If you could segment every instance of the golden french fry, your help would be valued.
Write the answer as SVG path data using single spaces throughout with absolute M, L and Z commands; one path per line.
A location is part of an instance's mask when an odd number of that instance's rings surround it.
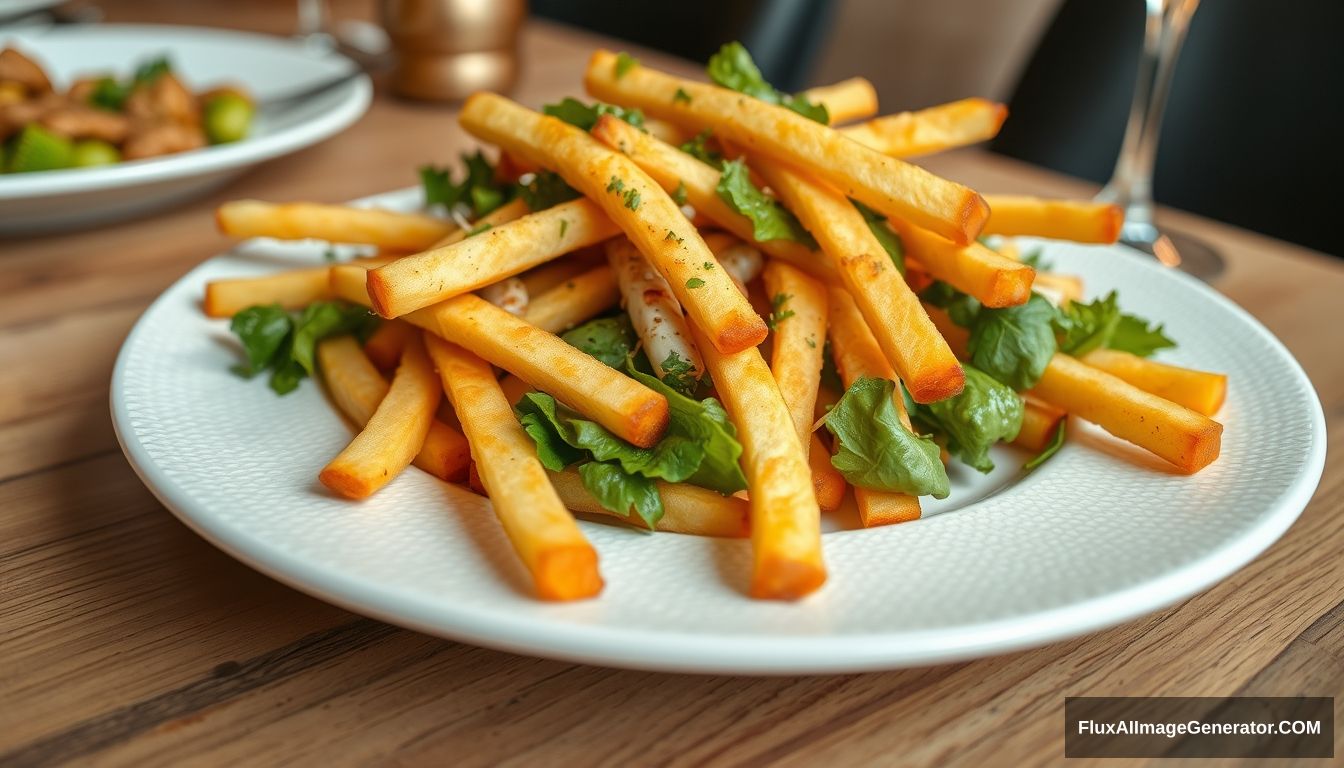
M 1008 112 L 1005 105 L 979 98 L 969 98 L 913 112 L 903 112 L 882 117 L 857 125 L 840 129 L 844 135 L 884 154 L 902 158 L 918 156 L 967 145 L 993 138 L 998 132 Z
M 900 236 L 907 255 L 932 276 L 977 299 L 986 306 L 997 308 L 1024 304 L 1030 297 L 1035 271 L 1029 266 L 1000 254 L 977 242 L 959 246 L 931 232 L 894 218 L 889 221 Z
M 549 333 L 469 293 L 403 316 L 408 322 L 463 347 L 525 380 L 535 388 L 550 394 L 638 447 L 651 447 L 661 439 L 669 420 L 667 399 Z M 350 302 L 371 305 L 365 289 L 366 272 L 362 267 L 341 265 L 331 268 L 333 293 Z
M 763 599 L 798 599 L 818 589 L 827 578 L 821 549 L 820 510 L 813 490 L 810 471 L 788 409 L 761 354 L 755 347 L 727 355 L 717 350 L 696 327 L 692 330 L 726 410 L 736 427 L 743 448 L 742 463 L 749 487 L 753 564 L 751 595 Z
M 722 270 L 706 271 L 701 265 L 714 259 L 695 229 L 664 190 L 633 162 L 571 125 L 533 111 L 497 95 L 477 93 L 465 103 L 458 120 L 473 135 L 500 145 L 506 150 L 551 168 L 593 201 L 618 225 L 667 281 L 692 320 L 721 351 L 733 352 L 757 345 L 768 334 L 764 323 Z
M 1222 425 L 1195 411 L 1144 391 L 1111 374 L 1063 354 L 1055 354 L 1043 375 L 1029 394 L 1103 428 L 1118 437 L 1148 450 L 1187 473 L 1197 472 L 1215 460 L 1220 452 Z
M 863 376 L 897 381 L 897 374 L 883 353 L 853 298 L 841 288 L 833 285 L 830 290 L 830 341 L 836 368 L 847 388 Z M 855 498 L 863 525 L 869 527 L 909 521 L 920 518 L 921 509 L 918 497 L 900 493 L 874 490 L 854 486 Z M 903 426 L 910 430 L 911 426 L 902 395 L 897 390 L 893 394 L 893 402 Z
M 725 538 L 742 538 L 749 535 L 749 507 L 744 499 L 723 495 L 711 490 L 688 484 L 672 484 L 660 481 L 656 483 L 663 504 L 664 514 L 655 527 L 659 531 Z M 547 472 L 550 480 L 560 498 L 568 508 L 574 511 L 618 518 L 638 527 L 645 527 L 643 522 L 633 515 L 621 515 L 605 508 L 585 489 L 578 471 L 568 469 L 561 472 Z
M 690 134 L 679 126 L 672 123 L 654 118 L 645 119 L 644 131 L 661 141 L 678 146 L 693 138 Z
M 670 194 L 682 194 L 695 211 L 745 241 L 754 243 L 770 256 L 786 261 L 822 278 L 833 279 L 836 273 L 830 262 L 805 245 L 791 240 L 755 241 L 752 220 L 732 210 L 716 191 L 721 177 L 719 171 L 694 157 L 635 128 L 624 121 L 609 115 L 601 117 L 591 132 L 594 137 L 628 156 Z
M 1114 204 L 1089 201 L 1053 200 L 1027 196 L 987 195 L 986 199 L 991 209 L 991 215 L 985 225 L 984 234 L 1035 236 L 1089 243 L 1114 243 L 1118 239 L 1124 219 L 1123 209 Z
M 300 202 L 276 204 L 253 200 L 239 200 L 223 204 L 216 211 L 216 220 L 220 232 L 237 238 L 268 237 L 289 240 L 312 238 L 337 243 L 369 244 L 392 250 L 413 252 L 427 247 L 457 228 L 452 222 L 417 213 L 404 213 L 379 209 Z
M 585 86 L 591 94 L 606 101 L 641 108 L 648 114 L 693 128 L 712 127 L 719 136 L 779 162 L 796 166 L 827 181 L 847 195 L 888 216 L 898 216 L 962 245 L 974 241 L 989 214 L 989 207 L 975 191 L 873 150 L 795 112 L 720 87 L 678 78 L 638 65 L 615 77 L 616 55 L 600 50 L 591 57 L 585 76 Z M 679 89 L 691 98 L 675 98 Z
M 408 339 L 417 332 L 414 327 L 404 322 L 395 320 L 385 320 L 380 323 L 378 327 L 365 342 L 363 352 L 379 370 L 392 370 L 400 359 L 402 351 Z M 326 278 L 330 287 L 330 274 L 329 270 Z
M 1111 374 L 1142 390 L 1176 403 L 1206 416 L 1213 416 L 1219 411 L 1225 401 L 1227 389 L 1227 375 L 1196 370 L 1149 360 L 1129 353 L 1107 349 L 1098 349 L 1081 356 L 1082 362 Z
M 518 198 L 479 218 L 470 229 L 464 229 L 458 228 L 431 244 L 427 250 L 438 249 L 459 242 L 467 237 L 472 231 L 479 230 L 484 231 L 516 220 L 531 212 L 524 199 Z
M 505 396 L 509 403 L 515 405 L 522 399 L 523 395 L 535 390 L 531 385 L 516 376 L 512 374 L 508 374 L 500 379 L 501 388 Z
M 786 168 L 764 164 L 758 165 L 765 178 L 813 234 L 835 266 L 847 291 L 857 304 L 879 345 L 916 401 L 933 402 L 958 394 L 964 385 L 964 375 L 958 362 L 861 214 L 845 197 Z
M 589 271 L 605 263 L 604 250 L 598 245 L 547 263 L 530 270 L 519 276 L 524 283 L 530 296 L 535 297 L 549 291 L 576 276 Z M 588 257 L 589 252 L 594 252 L 597 258 Z
M 1014 445 L 1038 454 L 1047 447 L 1056 435 L 1059 425 L 1067 416 L 1065 411 L 1032 399 L 1025 399 L 1024 414 L 1022 425 L 1016 438 L 1012 441 Z
M 279 304 L 286 309 L 299 309 L 311 303 L 331 298 L 330 290 L 329 268 L 324 266 L 287 271 L 259 277 L 213 280 L 206 284 L 202 309 L 208 317 L 227 318 L 246 308 L 256 305 Z
M 603 589 L 597 554 L 559 498 L 536 454 L 534 443 L 525 433 L 504 396 L 489 364 L 461 347 L 427 334 L 425 340 L 444 387 L 462 422 L 481 482 L 489 493 L 493 507 L 516 553 L 532 576 L 538 597 L 549 600 L 573 600 L 595 596 Z
M 841 505 L 847 485 L 843 476 L 830 461 L 830 451 L 815 432 L 809 435 L 808 463 L 811 470 L 814 490 L 819 506 L 823 511 L 833 511 Z
M 1037 272 L 1034 277 L 1032 285 L 1033 289 L 1041 293 L 1057 305 L 1062 305 L 1072 301 L 1081 301 L 1084 294 L 1084 287 L 1082 278 L 1075 275 L 1066 275 L 1055 273 Z
M 620 231 L 596 205 L 585 199 L 577 199 L 520 218 L 441 248 L 406 257 L 369 271 L 367 289 L 375 310 L 385 317 L 397 317 L 438 302 L 497 282 L 569 252 L 614 236 Z
M 387 393 L 389 385 L 356 341 L 350 335 L 326 339 L 319 343 L 317 350 L 318 363 L 328 390 L 337 407 L 352 421 L 362 428 L 372 416 Z M 470 458 L 467 441 L 460 431 L 436 418 L 431 424 L 422 445 L 413 462 L 415 466 L 441 479 L 453 480 L 463 476 Z
M 827 287 L 788 264 L 772 260 L 765 267 L 763 274 L 764 285 L 774 308 L 774 335 L 771 353 L 770 369 L 805 451 L 809 450 L 813 416 L 823 359 L 823 348 L 826 337 L 828 304 Z
M 546 331 L 558 334 L 590 319 L 617 304 L 619 297 L 619 290 L 614 272 L 610 266 L 603 265 L 573 277 L 549 290 L 532 298 L 524 317 L 528 322 Z
M 406 346 L 399 366 L 387 393 L 361 431 L 344 450 L 320 472 L 319 479 L 325 486 L 346 497 L 358 499 L 367 497 L 395 478 L 414 458 L 422 447 L 434 417 L 441 393 L 422 342 L 413 338 Z
M 876 91 L 871 82 L 861 77 L 855 77 L 832 84 L 809 89 L 800 94 L 810 101 L 821 104 L 826 108 L 831 125 L 870 117 L 878 112 L 878 99 Z

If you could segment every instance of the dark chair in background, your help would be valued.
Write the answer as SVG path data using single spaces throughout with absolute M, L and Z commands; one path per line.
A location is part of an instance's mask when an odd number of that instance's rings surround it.
M 650 1 L 637 3 L 608 0 L 530 0 L 532 14 L 595 31 L 704 63 L 723 43 L 738 39 L 749 49 L 768 81 L 781 90 L 794 91 L 803 88 L 810 68 L 829 29 L 833 3 L 823 0 L 679 0 L 675 2 Z
M 1344 47 L 1338 39 L 1344 27 L 1344 3 L 1339 0 L 1208 0 L 1196 11 L 1176 69 L 1157 156 L 1153 193 L 1160 202 L 1338 255 L 1344 255 L 1344 235 L 1336 208 L 1344 175 L 1344 144 L 1339 136 L 1344 114 Z M 1010 116 L 992 150 L 1100 183 L 1108 180 L 1120 145 L 1133 89 L 1145 15 L 1140 0 L 1066 0 L 1028 64 L 1010 103 Z

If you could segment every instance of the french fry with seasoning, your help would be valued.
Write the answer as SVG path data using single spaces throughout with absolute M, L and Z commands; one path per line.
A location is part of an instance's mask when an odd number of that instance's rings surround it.
M 763 358 L 755 348 L 729 354 L 720 353 L 697 329 L 692 329 L 726 409 L 736 427 L 743 450 L 742 464 L 749 488 L 753 561 L 750 591 L 755 598 L 791 600 L 801 598 L 821 587 L 827 577 L 821 549 L 820 510 L 812 487 L 810 471 L 788 409 Z
M 595 52 L 585 74 L 585 87 L 594 97 L 624 106 L 642 108 L 647 114 L 695 128 L 712 127 L 718 136 L 778 162 L 801 168 L 833 185 L 845 194 L 888 216 L 897 216 L 960 244 L 974 242 L 990 212 L 987 204 L 975 191 L 873 150 L 795 112 L 720 87 L 678 78 L 638 65 L 616 76 L 616 55 L 606 51 Z M 677 98 L 678 90 L 690 98 Z
M 319 473 L 319 482 L 341 495 L 356 499 L 367 497 L 387 484 L 408 466 L 423 446 L 441 396 L 441 392 L 422 342 L 414 337 L 405 346 L 400 364 L 387 392 L 360 432 L 344 450 Z
M 840 129 L 845 136 L 890 156 L 904 158 L 930 154 L 991 139 L 997 134 L 1007 116 L 1007 106 L 985 99 L 969 98 L 913 112 L 903 112 L 878 118 L 853 126 Z M 991 211 L 995 204 L 990 200 Z
M 829 456 L 812 430 L 827 330 L 828 299 L 825 286 L 791 265 L 780 261 L 771 261 L 764 269 L 763 276 L 766 292 L 771 298 L 774 335 L 771 352 L 770 369 L 793 422 L 794 427 L 808 459 L 818 504 L 824 509 L 835 509 L 846 485 L 839 473 L 830 463 Z M 820 460 L 813 459 L 812 452 L 820 450 Z
M 546 331 L 558 334 L 594 317 L 616 304 L 619 300 L 620 293 L 615 274 L 610 266 L 603 265 L 579 274 L 531 299 L 524 317 L 530 323 Z
M 929 403 L 958 394 L 965 384 L 961 366 L 861 214 L 846 198 L 784 167 L 759 164 L 763 176 L 814 235 L 840 274 L 842 283 L 858 305 L 883 352 L 917 402 Z
M 469 229 L 457 228 L 429 246 L 430 250 L 444 247 L 459 242 L 467 237 L 474 231 L 478 233 L 517 220 L 531 212 L 524 199 L 518 198 L 505 204 L 476 220 Z
M 1026 196 L 1000 195 L 985 195 L 992 210 L 983 233 L 1009 236 L 1028 236 L 1059 239 L 1085 243 L 1114 243 L 1118 239 L 1124 219 L 1122 208 L 1114 204 L 1089 201 L 1057 200 Z
M 858 307 L 849 294 L 842 289 L 834 286 L 830 289 L 829 306 L 830 339 L 837 370 L 847 388 L 860 378 L 869 377 L 897 381 L 897 374 L 885 357 Z M 921 509 L 918 497 L 900 493 L 876 490 L 854 486 L 854 492 L 862 523 L 866 527 L 905 522 L 920 518 Z M 893 395 L 893 401 L 902 425 L 908 430 L 912 428 L 902 396 L 897 390 Z
M 340 411 L 361 428 L 368 422 L 387 393 L 390 386 L 352 336 L 341 336 L 323 340 L 317 347 L 317 360 L 331 396 Z M 412 462 L 415 466 L 441 479 L 454 480 L 464 476 L 470 456 L 466 439 L 457 429 L 435 418 L 431 424 L 420 449 Z M 404 326 L 417 335 L 420 331 Z
M 1080 358 L 1082 362 L 1111 374 L 1140 389 L 1210 417 L 1220 410 L 1225 400 L 1227 391 L 1227 377 L 1223 374 L 1202 371 L 1154 361 L 1125 352 L 1107 349 L 1098 349 L 1087 353 Z
M 592 597 L 601 592 L 603 585 L 597 554 L 559 498 L 536 454 L 535 446 L 518 423 L 488 363 L 460 347 L 427 334 L 426 341 L 444 389 L 461 419 L 482 484 L 490 494 L 492 505 L 516 553 L 532 577 L 538 597 L 549 600 L 574 600 Z
M 703 374 L 704 363 L 690 336 L 690 330 L 681 308 L 663 277 L 653 269 L 629 240 L 623 238 L 610 241 L 605 247 L 611 268 L 615 272 L 622 296 L 622 303 L 630 317 L 632 326 L 642 341 L 645 352 L 659 379 L 684 365 L 687 369 L 679 372 L 697 382 Z
M 397 317 L 457 295 L 469 292 L 516 275 L 559 256 L 614 236 L 620 231 L 596 205 L 585 199 L 577 199 L 549 208 L 484 231 L 453 244 L 400 259 L 369 272 L 367 289 L 375 310 L 384 317 Z
M 592 200 L 617 224 L 666 280 L 686 312 L 720 351 L 733 352 L 757 345 L 768 333 L 764 323 L 722 271 L 704 271 L 701 264 L 714 258 L 694 228 L 663 189 L 633 162 L 571 125 L 527 109 L 498 95 L 478 93 L 466 101 L 458 120 L 468 132 L 551 169 Z
M 957 245 L 933 233 L 893 217 L 889 222 L 899 235 L 908 257 L 918 262 L 920 267 L 934 277 L 975 298 L 987 306 L 996 308 L 1024 304 L 1030 298 L 1035 272 L 1030 266 L 1000 254 L 977 242 L 966 245 Z
M 626 155 L 660 184 L 668 194 L 680 194 L 697 212 L 744 241 L 755 244 L 771 257 L 787 261 L 825 279 L 835 278 L 835 271 L 829 262 L 807 246 L 791 240 L 755 241 L 752 220 L 731 209 L 716 191 L 721 175 L 719 171 L 694 157 L 635 128 L 621 120 L 608 115 L 600 118 L 591 133 L 594 137 Z
M 865 78 L 854 77 L 829 85 L 814 87 L 799 94 L 809 101 L 822 105 L 826 108 L 831 125 L 867 118 L 878 112 L 878 97 L 873 84 Z
M 291 270 L 255 277 L 218 279 L 206 283 L 203 302 L 203 311 L 209 317 L 229 317 L 251 306 L 278 304 L 287 309 L 300 309 L 314 302 L 331 299 L 329 265 Z M 347 263 L 369 266 L 380 266 L 393 260 L 393 257 L 375 256 L 354 259 Z
M 1065 411 L 1032 399 L 1025 399 L 1022 425 L 1017 436 L 1013 441 L 1014 445 L 1034 453 L 1044 450 L 1055 437 L 1060 424 L 1067 416 Z
M 408 322 L 463 347 L 565 403 L 636 446 L 651 447 L 661 439 L 669 420 L 667 399 L 558 338 L 470 293 L 403 316 Z M 339 266 L 332 269 L 333 292 L 345 300 L 369 306 L 365 285 L 365 270 L 356 266 Z
M 382 321 L 364 343 L 363 352 L 379 370 L 392 370 L 399 360 L 405 344 L 410 337 L 418 331 L 413 327 L 403 321 Z M 328 270 L 327 280 L 330 287 L 330 274 Z
M 253 200 L 238 200 L 223 204 L 216 211 L 217 226 L 222 233 L 236 238 L 269 237 L 285 240 L 316 239 L 336 243 L 367 244 L 394 251 L 415 252 L 427 247 L 457 229 L 455 223 L 428 215 L 360 207 L 299 202 L 276 204 Z
M 658 481 L 656 485 L 663 504 L 664 515 L 654 526 L 658 531 L 725 538 L 744 538 L 750 534 L 749 504 L 744 499 L 722 495 L 714 491 L 687 484 L 672 484 Z M 565 506 L 573 511 L 622 519 L 637 527 L 644 527 L 644 523 L 635 516 L 618 514 L 607 509 L 585 489 L 578 471 L 568 469 L 561 472 L 548 472 L 548 477 Z

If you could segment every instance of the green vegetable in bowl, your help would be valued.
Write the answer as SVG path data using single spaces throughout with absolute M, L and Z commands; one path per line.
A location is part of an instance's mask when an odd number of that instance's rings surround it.
M 69 140 L 51 132 L 34 123 L 29 123 L 23 130 L 15 141 L 8 159 L 7 170 L 11 172 L 29 172 L 61 169 L 71 167 L 73 147 Z
M 255 110 L 253 104 L 240 94 L 230 91 L 223 91 L 208 99 L 203 106 L 203 126 L 207 137 L 211 144 L 229 143 L 243 139 L 248 134 Z
M 76 167 L 89 167 L 114 164 L 120 162 L 122 158 L 118 149 L 108 142 L 97 140 L 81 140 L 73 144 L 71 155 L 71 166 Z

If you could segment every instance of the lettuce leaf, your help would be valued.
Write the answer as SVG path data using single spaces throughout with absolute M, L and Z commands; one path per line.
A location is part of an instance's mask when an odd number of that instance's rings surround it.
M 1107 344 L 1108 348 L 1131 353 L 1141 357 L 1148 357 L 1160 349 L 1177 347 L 1176 342 L 1166 335 L 1162 323 L 1150 328 L 1148 321 L 1133 315 L 1122 313 Z
M 248 379 L 266 370 L 271 370 L 269 385 L 277 394 L 284 395 L 296 389 L 301 381 L 315 372 L 314 356 L 317 343 L 330 336 L 353 333 L 362 341 L 377 327 L 379 319 L 363 307 L 342 302 L 314 302 L 296 316 L 277 305 L 249 307 L 235 314 L 229 327 L 238 336 L 244 350 L 244 362 L 234 366 L 233 372 Z
M 988 455 L 989 447 L 999 441 L 1010 441 L 1016 438 L 1023 422 L 1024 406 L 1021 397 L 1007 386 L 969 365 L 964 365 L 965 386 L 959 395 L 927 405 L 917 405 L 910 413 L 917 423 L 945 437 L 949 452 L 970 466 L 983 473 L 991 472 L 994 466 Z
M 620 369 L 633 352 L 638 340 L 626 313 L 615 316 L 596 319 L 578 326 L 562 334 L 561 338 L 569 344 L 596 358 L 610 367 Z
M 548 171 L 540 171 L 526 184 L 517 184 L 517 193 L 526 203 L 531 211 L 540 211 L 579 197 L 579 193 L 567 184 L 558 174 Z
M 618 465 L 604 462 L 591 461 L 579 466 L 578 471 L 584 486 L 604 508 L 627 516 L 633 511 L 652 531 L 665 512 L 655 481 L 641 476 L 625 472 Z
M 724 45 L 710 59 L 707 66 L 707 72 L 712 81 L 718 85 L 753 97 L 772 104 L 782 106 L 823 125 L 829 124 L 829 113 L 823 104 L 814 104 L 801 95 L 791 95 L 779 92 L 767 82 L 747 50 L 740 42 L 733 41 Z
M 496 181 L 494 168 L 479 150 L 473 154 L 461 154 L 461 160 L 466 169 L 466 177 L 459 183 L 453 182 L 452 168 L 441 168 L 428 165 L 420 167 L 419 172 L 427 206 L 441 205 L 450 210 L 460 203 L 471 207 L 474 218 L 485 215 L 512 198 L 514 192 L 509 186 Z
M 543 114 L 552 116 L 586 131 L 591 130 L 601 116 L 609 114 L 628 123 L 637 128 L 644 128 L 644 115 L 640 109 L 629 109 L 601 102 L 595 102 L 589 105 L 571 97 L 566 97 L 560 102 L 543 106 Z
M 993 309 L 982 307 L 975 312 L 970 328 L 968 347 L 971 365 L 1017 391 L 1029 390 L 1038 381 L 1057 349 L 1054 325 L 1056 314 L 1054 306 L 1041 295 L 1033 293 L 1026 303 L 1018 306 Z
M 817 243 L 791 212 L 773 198 L 767 195 L 753 184 L 744 161 L 740 159 L 723 163 L 721 177 L 716 189 L 717 194 L 735 211 L 751 220 L 753 227 L 753 238 L 758 242 L 783 239 L 797 241 L 815 249 Z
M 691 155 L 706 164 L 721 170 L 723 166 L 723 158 L 722 153 L 710 149 L 707 142 L 712 138 L 712 129 L 706 129 L 680 146 L 681 151 Z
M 852 485 L 870 489 L 904 493 L 917 496 L 930 495 L 940 499 L 948 497 L 950 483 L 941 459 L 939 446 L 930 438 L 916 435 L 901 423 L 893 398 L 896 383 L 887 379 L 864 377 L 854 382 L 827 416 L 824 422 L 839 444 L 831 462 Z
M 1058 340 L 1060 351 L 1070 355 L 1080 356 L 1099 348 L 1107 346 L 1113 336 L 1121 315 L 1114 290 L 1106 296 L 1089 303 L 1069 302 L 1062 307 L 1056 319 L 1056 327 L 1059 333 Z
M 1058 452 L 1065 442 L 1066 435 L 1067 419 L 1062 419 L 1059 424 L 1051 441 L 1039 454 L 1028 461 L 1024 465 L 1024 470 L 1031 471 L 1038 467 Z

